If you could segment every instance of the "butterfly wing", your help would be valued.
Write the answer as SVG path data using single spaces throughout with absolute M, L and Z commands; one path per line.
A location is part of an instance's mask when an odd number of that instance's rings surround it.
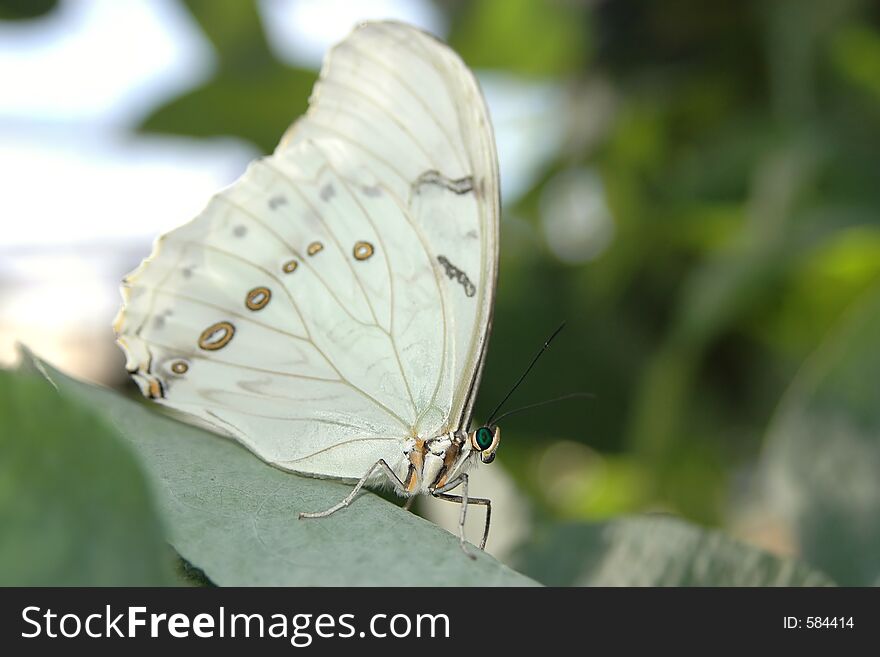
M 473 75 L 451 49 L 417 29 L 397 23 L 367 23 L 329 53 L 305 115 L 292 126 L 273 155 L 255 161 L 235 184 L 215 195 L 200 216 L 158 239 L 152 255 L 123 282 L 124 305 L 114 326 L 129 369 L 144 394 L 244 443 L 263 459 L 291 471 L 349 479 L 358 478 L 380 458 L 400 463 L 403 440 L 432 437 L 468 424 L 489 335 L 497 271 L 499 195 L 495 147 L 486 107 Z

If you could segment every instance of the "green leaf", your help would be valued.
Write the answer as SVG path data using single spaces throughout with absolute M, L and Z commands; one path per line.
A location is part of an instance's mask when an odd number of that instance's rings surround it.
M 599 524 L 576 523 L 556 525 L 538 533 L 532 545 L 519 553 L 517 561 L 524 572 L 547 585 L 568 586 L 800 586 L 834 585 L 827 576 L 793 560 L 782 559 L 729 538 L 720 532 L 705 530 L 673 517 L 658 516 L 624 518 Z
M 0 585 L 160 585 L 173 583 L 172 561 L 144 479 L 128 449 L 105 421 L 73 400 L 59 395 L 45 379 L 29 374 L 0 370 L 0 553 Z
M 844 585 L 880 585 L 880 410 L 880 288 L 875 288 L 846 317 L 805 366 L 786 395 L 770 427 L 762 470 L 770 505 L 791 525 L 804 558 L 822 568 Z
M 267 465 L 235 442 L 175 420 L 110 391 L 69 378 L 44 364 L 39 364 L 63 394 L 87 404 L 111 421 L 136 450 L 153 482 L 161 510 L 170 533 L 169 540 L 181 556 L 217 585 L 376 585 L 461 586 L 532 585 L 537 584 L 474 548 L 476 560 L 466 557 L 454 535 L 367 491 L 350 506 L 328 518 L 299 520 L 298 512 L 324 510 L 341 499 L 352 490 L 349 484 L 294 475 Z

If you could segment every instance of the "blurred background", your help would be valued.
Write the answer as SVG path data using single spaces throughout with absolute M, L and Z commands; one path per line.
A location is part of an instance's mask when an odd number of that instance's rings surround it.
M 497 510 L 490 548 L 502 557 L 547 521 L 602 520 L 648 510 L 674 514 L 782 555 L 799 555 L 846 584 L 880 584 L 880 326 L 877 299 L 880 261 L 880 5 L 862 0 L 475 0 L 247 0 L 219 3 L 202 0 L 1 0 L 0 16 L 0 365 L 12 365 L 17 340 L 77 377 L 132 391 L 109 325 L 119 305 L 118 281 L 149 253 L 153 238 L 196 215 L 213 192 L 237 178 L 251 159 L 272 150 L 286 127 L 303 111 L 324 52 L 363 19 L 397 18 L 420 26 L 449 42 L 479 75 L 497 133 L 503 192 L 502 259 L 493 337 L 477 410 L 479 419 L 503 396 L 541 343 L 564 320 L 568 326 L 506 408 L 576 391 L 590 391 L 596 398 L 546 406 L 505 420 L 503 446 L 493 467 L 481 469 L 472 494 L 490 494 Z M 458 509 L 432 500 L 420 511 L 451 528 Z

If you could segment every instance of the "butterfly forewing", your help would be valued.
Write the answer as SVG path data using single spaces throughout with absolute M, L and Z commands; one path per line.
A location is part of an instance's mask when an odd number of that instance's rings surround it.
M 130 369 L 145 394 L 243 442 L 265 460 L 294 471 L 350 479 L 361 477 L 380 457 L 393 464 L 403 458 L 401 444 L 410 437 L 429 438 L 460 428 L 469 418 L 490 327 L 498 254 L 498 183 L 494 144 L 485 105 L 473 76 L 451 49 L 416 29 L 396 23 L 370 23 L 359 28 L 328 55 L 305 116 L 294 124 L 273 155 L 254 162 L 239 181 L 216 195 L 198 218 L 158 239 L 154 252 L 123 284 L 125 303 L 115 326 Z

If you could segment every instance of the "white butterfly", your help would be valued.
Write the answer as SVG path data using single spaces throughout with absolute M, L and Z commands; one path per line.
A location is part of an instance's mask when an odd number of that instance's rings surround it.
M 478 461 L 493 461 L 501 430 L 489 425 L 470 431 L 470 419 L 490 334 L 498 263 L 499 235 L 499 187 L 496 151 L 487 108 L 473 74 L 450 48 L 415 28 L 394 22 L 363 24 L 327 55 L 307 113 L 288 130 L 273 155 L 255 161 L 238 181 L 213 197 L 199 217 L 159 238 L 150 257 L 123 281 L 124 305 L 113 324 L 129 370 L 145 395 L 243 443 L 265 461 L 292 472 L 359 482 L 350 496 L 330 509 L 302 517 L 325 516 L 349 504 L 363 485 L 389 481 L 401 496 L 429 495 L 462 503 L 462 524 L 468 503 L 487 506 L 484 546 L 489 525 L 490 500 L 467 497 L 467 470 Z M 461 496 L 446 493 L 461 485 Z

